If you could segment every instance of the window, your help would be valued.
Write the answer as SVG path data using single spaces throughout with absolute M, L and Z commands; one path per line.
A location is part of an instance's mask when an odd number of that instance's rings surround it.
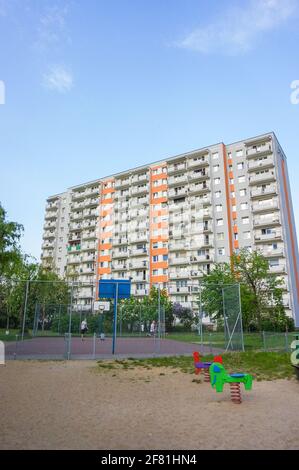
M 215 160 L 216 159 L 218 159 L 219 155 L 219 154 L 220 153 L 216 152 L 212 154 L 212 158 Z
M 216 191 L 215 194 L 215 198 L 220 198 L 221 196 L 221 191 Z
M 248 208 L 248 203 L 246 202 L 242 203 L 241 204 L 241 210 L 247 210 Z
M 213 167 L 213 171 L 216 172 L 218 172 L 220 167 L 220 165 L 214 165 Z
M 221 212 L 222 210 L 222 204 L 218 204 L 220 205 L 216 205 L 216 212 Z
M 214 184 L 216 185 L 220 184 L 220 178 L 214 178 Z
M 237 164 L 237 169 L 240 170 L 244 169 L 244 164 L 245 163 L 241 162 Z
M 222 226 L 223 224 L 223 219 L 217 219 L 217 226 Z
M 238 157 L 242 157 L 243 155 L 243 150 L 237 150 L 236 153 L 237 158 Z
M 238 178 L 238 182 L 241 183 L 245 182 L 245 175 L 240 176 Z
M 218 233 L 217 234 L 217 240 L 224 240 L 224 233 L 222 232 Z
M 240 196 L 246 196 L 246 189 L 240 189 Z
M 153 249 L 157 249 L 158 247 L 158 242 L 154 242 L 152 246 L 153 246 Z
M 168 255 L 163 255 L 163 261 L 167 261 L 168 259 Z
M 153 262 L 158 262 L 158 256 L 156 255 L 154 256 L 153 257 Z
M 158 274 L 158 270 L 156 269 L 152 271 L 152 275 L 155 276 L 159 275 Z
M 235 212 L 236 212 L 236 205 L 232 205 L 232 211 Z
M 219 248 L 218 249 L 218 255 L 222 256 L 225 255 L 225 248 L 223 247 Z
M 279 264 L 279 260 L 278 258 L 274 258 L 269 260 L 269 265 L 272 266 L 278 266 Z
M 277 243 L 273 243 L 272 245 L 272 249 L 276 250 L 278 247 Z
M 231 185 L 234 184 L 234 178 L 230 178 L 229 181 L 229 182 Z
M 243 233 L 243 238 L 246 239 L 250 239 L 251 237 L 251 232 L 249 231 L 247 231 Z
M 238 238 L 238 233 L 234 233 L 234 240 L 236 240 L 237 242 Z
M 243 217 L 242 220 L 242 224 L 245 225 L 249 224 L 249 217 Z

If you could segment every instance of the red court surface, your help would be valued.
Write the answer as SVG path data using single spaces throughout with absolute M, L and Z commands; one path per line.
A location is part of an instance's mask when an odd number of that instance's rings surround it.
M 80 337 L 72 337 L 69 356 L 68 342 L 62 337 L 38 337 L 33 339 L 27 339 L 23 341 L 13 342 L 7 342 L 5 346 L 6 359 L 64 359 L 68 358 L 79 359 L 93 359 L 112 358 L 112 339 L 107 337 L 103 342 L 98 338 L 94 339 L 91 337 L 86 338 L 82 341 Z M 191 354 L 195 351 L 202 350 L 205 354 L 218 352 L 220 350 L 204 346 L 203 351 L 200 345 L 167 339 L 158 340 L 153 338 L 122 338 L 117 338 L 114 357 L 133 357 L 137 358 L 158 356 L 187 355 Z

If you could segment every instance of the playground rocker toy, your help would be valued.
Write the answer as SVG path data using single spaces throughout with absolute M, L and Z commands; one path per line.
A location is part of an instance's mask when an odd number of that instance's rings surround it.
M 211 386 L 219 393 L 223 392 L 223 388 L 225 383 L 230 383 L 231 401 L 236 404 L 241 404 L 242 400 L 240 387 L 240 383 L 243 383 L 246 391 L 253 389 L 252 388 L 252 383 L 253 379 L 252 375 L 244 373 L 238 373 L 228 374 L 225 369 L 221 362 L 214 361 L 211 365 L 209 369 Z
M 204 382 L 210 382 L 210 374 L 209 370 L 212 363 L 213 362 L 201 362 L 199 352 L 194 352 L 193 355 L 194 360 L 195 374 L 197 375 L 201 373 L 203 370 L 204 374 Z

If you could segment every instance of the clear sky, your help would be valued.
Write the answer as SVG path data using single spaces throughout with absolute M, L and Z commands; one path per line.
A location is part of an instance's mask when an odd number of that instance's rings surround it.
M 26 232 L 21 244 L 25 251 L 40 258 L 44 209 L 47 196 L 64 191 L 68 187 L 133 167 L 222 141 L 228 143 L 274 130 L 287 155 L 296 220 L 299 231 L 299 104 L 291 104 L 291 83 L 299 78 L 299 0 L 4 0 L 0 0 L 0 79 L 5 86 L 5 104 L 0 105 L 0 199 L 10 219 L 23 223 Z

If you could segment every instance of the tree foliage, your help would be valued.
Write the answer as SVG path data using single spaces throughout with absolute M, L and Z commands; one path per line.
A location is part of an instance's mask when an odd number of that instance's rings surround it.
M 273 329 L 285 330 L 287 328 L 291 329 L 293 325 L 292 319 L 289 319 L 285 313 L 283 302 L 283 294 L 282 281 L 277 277 L 269 273 L 269 264 L 266 258 L 260 253 L 256 251 L 251 253 L 247 250 L 241 250 L 238 254 L 232 255 L 230 263 L 216 263 L 214 268 L 210 274 L 204 275 L 203 281 L 202 302 L 205 312 L 215 319 L 221 320 L 223 317 L 223 287 L 235 284 L 240 283 L 241 302 L 243 322 L 243 326 L 246 330 L 250 329 L 255 330 L 262 331 L 265 327 Z

